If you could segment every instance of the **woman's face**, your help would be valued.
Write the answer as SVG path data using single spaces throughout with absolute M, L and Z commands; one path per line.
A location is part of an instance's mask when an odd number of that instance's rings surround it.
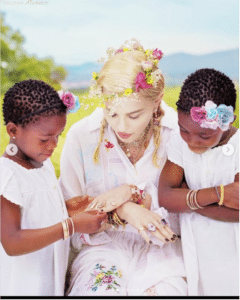
M 154 101 L 148 101 L 139 97 L 139 99 L 129 96 L 125 102 L 125 98 L 121 99 L 120 103 L 116 104 L 109 101 L 105 103 L 106 107 L 104 110 L 104 116 L 108 123 L 114 131 L 116 135 L 121 141 L 126 143 L 130 143 L 138 139 L 144 131 L 147 126 L 152 118 L 153 112 L 157 108 L 159 104 L 161 99 Z M 113 106 L 114 114 L 109 114 Z

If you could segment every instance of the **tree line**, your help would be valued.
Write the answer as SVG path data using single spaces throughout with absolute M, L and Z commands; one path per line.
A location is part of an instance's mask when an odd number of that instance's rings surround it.
M 3 12 L 0 17 L 1 21 L 1 61 L 0 65 L 1 69 L 1 93 L 4 93 L 12 86 L 17 82 L 28 79 L 35 79 L 42 80 L 52 86 L 56 89 L 61 89 L 61 82 L 67 77 L 67 72 L 63 66 L 56 65 L 56 64 L 52 58 L 48 58 L 40 59 L 34 55 L 30 55 L 24 50 L 23 46 L 25 42 L 25 38 L 19 30 L 13 30 L 10 26 L 6 24 L 5 18 L 5 14 Z

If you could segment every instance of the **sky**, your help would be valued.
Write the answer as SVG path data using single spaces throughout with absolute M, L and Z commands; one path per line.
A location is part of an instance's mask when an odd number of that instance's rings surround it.
M 57 64 L 68 65 L 79 65 L 86 62 L 95 62 L 101 57 L 106 55 L 106 49 L 110 47 L 119 48 L 125 41 L 134 38 L 139 40 L 145 49 L 158 48 L 162 50 L 165 55 L 182 52 L 199 55 L 224 50 L 235 49 L 239 47 L 239 0 L 233 0 L 37 0 L 1 0 L 1 11 L 5 13 L 6 23 L 14 29 L 20 31 L 26 39 L 24 47 L 29 54 L 35 54 L 40 58 L 51 56 Z

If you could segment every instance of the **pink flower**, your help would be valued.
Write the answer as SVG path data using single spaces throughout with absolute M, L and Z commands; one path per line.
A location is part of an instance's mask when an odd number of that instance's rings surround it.
M 153 87 L 151 86 L 153 85 L 149 85 L 146 81 L 146 78 L 144 73 L 143 72 L 139 72 L 135 80 L 136 87 L 136 91 L 139 92 L 139 88 L 146 89 Z
M 65 106 L 67 106 L 68 109 L 73 109 L 75 105 L 75 98 L 72 93 L 68 92 L 63 92 L 62 96 L 59 97 L 62 99 L 62 100 Z
M 115 51 L 115 55 L 118 53 L 124 52 L 124 50 L 123 49 L 119 49 Z
M 163 52 L 160 50 L 159 51 L 157 48 L 153 51 L 152 55 L 153 54 L 154 59 L 156 59 L 160 60 L 163 56 Z
M 206 120 L 207 116 L 207 110 L 206 112 L 205 108 L 197 107 L 192 107 L 190 111 L 191 116 L 193 121 L 194 121 L 200 124 L 204 121 Z
M 109 150 L 110 149 L 114 147 L 114 145 L 106 139 L 105 140 L 105 147 L 108 152 Z

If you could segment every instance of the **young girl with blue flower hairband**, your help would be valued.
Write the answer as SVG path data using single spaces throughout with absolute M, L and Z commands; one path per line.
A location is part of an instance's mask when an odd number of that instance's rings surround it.
M 74 207 L 77 199 L 71 199 L 65 202 L 52 165 L 49 159 L 57 145 L 58 138 L 65 126 L 67 112 L 76 112 L 80 105 L 77 98 L 71 93 L 62 91 L 58 93 L 51 87 L 42 81 L 34 80 L 27 80 L 15 84 L 4 96 L 3 111 L 7 132 L 10 137 L 10 142 L 0 160 L 1 166 L 1 269 L 1 295 L 16 296 L 63 296 L 69 249 L 69 237 L 75 232 L 92 233 L 99 229 L 102 221 L 108 216 L 104 213 L 92 212 L 84 212 L 80 214 Z M 83 201 L 87 205 L 89 204 L 88 197 L 84 197 Z
M 233 127 L 236 93 L 233 82 L 224 74 L 213 69 L 200 69 L 188 77 L 184 83 L 177 103 L 180 132 L 172 136 L 167 145 L 168 158 L 159 181 L 159 203 L 170 211 L 180 213 L 181 234 L 185 266 L 187 276 L 189 296 L 237 296 L 239 292 L 239 256 L 238 251 L 239 241 L 239 132 L 237 128 Z M 180 188 L 185 178 L 188 188 Z

